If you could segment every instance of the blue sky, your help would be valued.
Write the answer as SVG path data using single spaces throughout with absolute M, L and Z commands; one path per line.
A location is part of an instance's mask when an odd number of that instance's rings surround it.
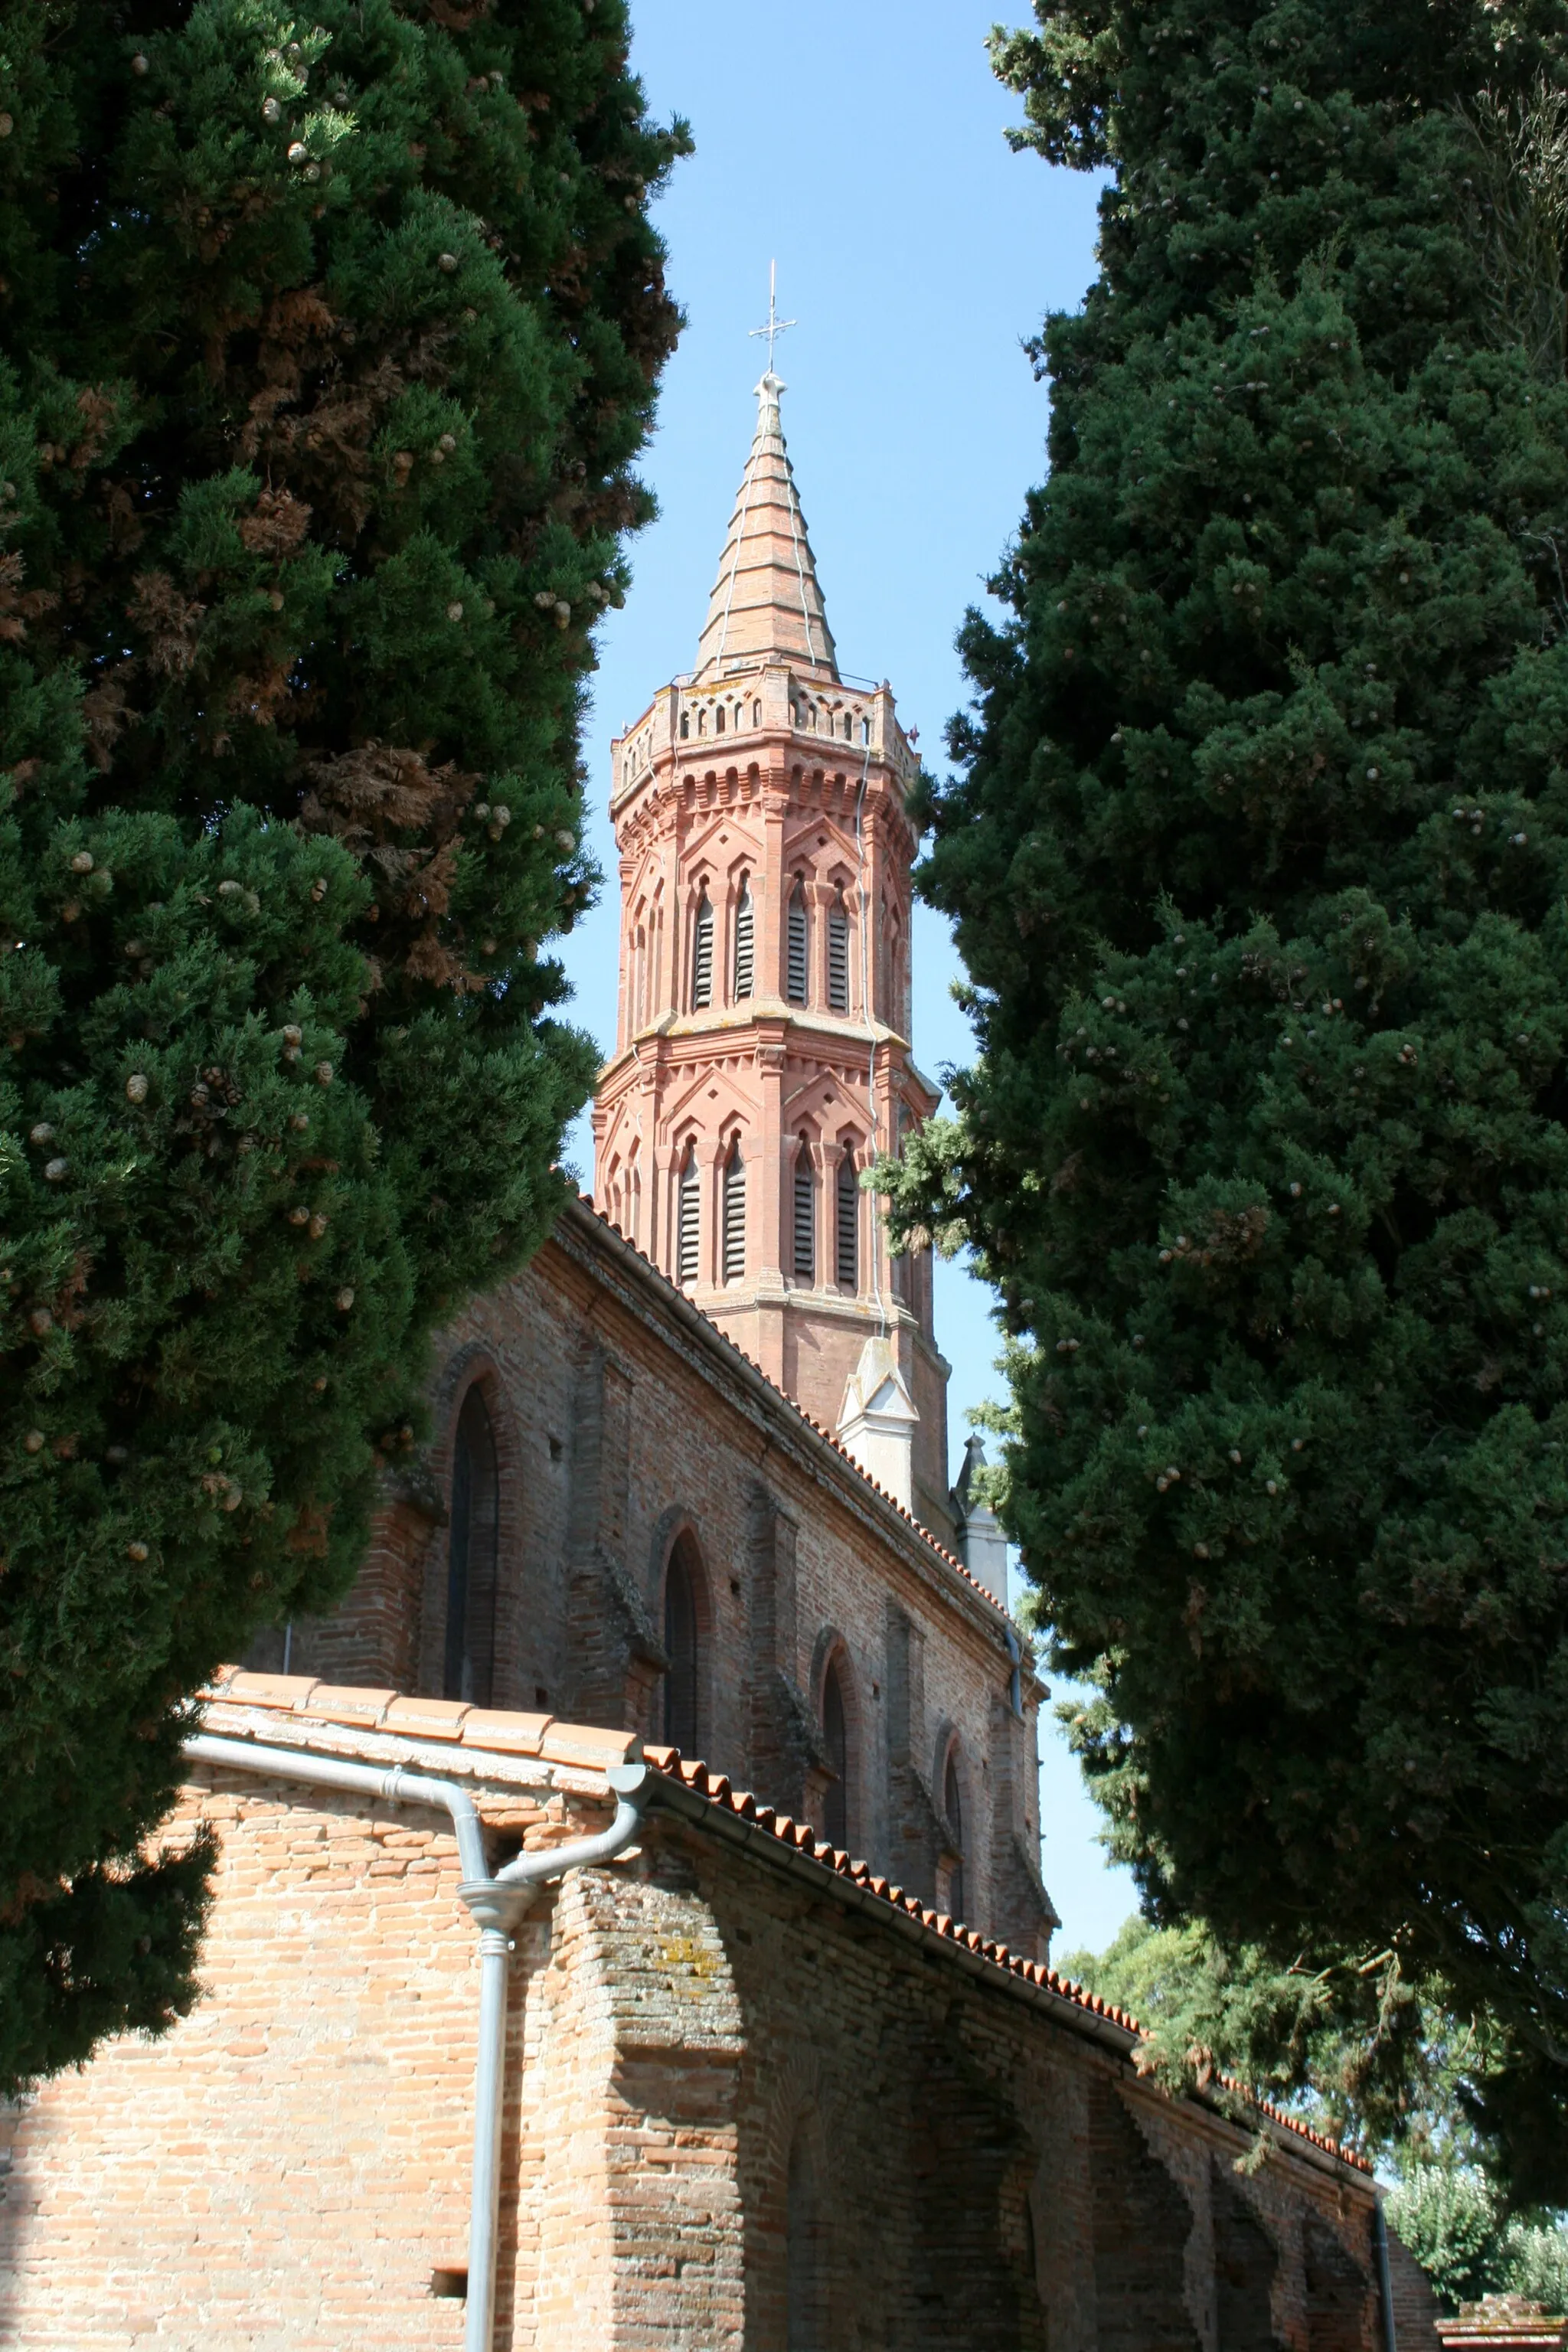
M 634 60 L 656 114 L 688 118 L 698 149 L 677 171 L 657 214 L 687 328 L 664 379 L 658 433 L 642 468 L 659 500 L 659 520 L 633 543 L 631 595 L 603 626 L 589 735 L 591 839 L 607 880 L 600 905 L 563 945 L 578 1018 L 606 1048 L 614 1037 L 617 937 L 614 848 L 605 817 L 610 739 L 673 674 L 689 667 L 751 435 L 763 347 L 747 333 L 767 315 L 769 260 L 777 258 L 780 313 L 799 322 L 778 343 L 784 421 L 840 660 L 846 670 L 889 680 L 929 764 L 943 762 L 943 723 L 965 698 L 953 634 L 1016 525 L 1026 488 L 1043 475 L 1047 402 L 1021 347 L 1048 308 L 1076 306 L 1093 272 L 1095 184 L 1010 152 L 1002 134 L 1019 107 L 990 77 L 984 47 L 995 0 L 795 0 L 787 13 L 756 0 L 633 0 Z M 1134 1904 L 1126 1873 L 1108 1870 L 1094 1841 L 1097 1819 L 1053 1724 L 1047 1724 L 1042 1786 L 1046 1877 L 1065 1923 L 1058 1948 L 1106 1943 Z M 1001 1393 L 988 1291 L 956 1265 L 938 1270 L 937 1335 L 952 1365 L 950 1430 L 955 1464 L 974 1404 Z M 969 1057 L 971 1034 L 949 992 L 959 967 L 944 921 L 921 908 L 914 933 L 914 1047 L 930 1076 Z M 593 1159 L 584 1120 L 566 1153 L 587 1183 Z

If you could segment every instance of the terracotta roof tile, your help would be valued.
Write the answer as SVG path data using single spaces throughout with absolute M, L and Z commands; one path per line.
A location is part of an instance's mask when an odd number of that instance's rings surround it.
M 468 1703 L 418 1696 L 398 1696 L 387 1706 L 378 1722 L 381 1729 L 416 1738 L 457 1742 L 461 1741 L 465 1718 L 472 1710 Z
M 496 1753 L 538 1757 L 547 1761 L 602 1771 L 641 1752 L 637 1735 L 595 1727 L 561 1723 L 548 1715 L 475 1708 L 468 1704 L 366 1687 L 327 1685 L 310 1677 L 253 1674 L 226 1666 L 215 1675 L 206 1695 L 226 1703 L 277 1711 L 427 1741 L 438 1741 Z
M 981 1957 L 986 1962 L 1068 2000 L 1093 2016 L 1107 2019 L 1136 2041 L 1148 2041 L 1148 2034 L 1133 2016 L 1060 1976 L 1047 1964 L 1027 1958 L 933 1909 L 819 1837 L 809 1826 L 775 1813 L 747 1791 L 734 1790 L 726 1776 L 710 1773 L 705 1764 L 685 1759 L 678 1749 L 645 1747 L 645 1759 L 663 1774 L 719 1808 L 749 1822 L 914 1919 L 931 1932 Z M 1310 2128 L 1268 2100 L 1252 2100 L 1240 2084 L 1223 2075 L 1224 2087 L 1241 2095 L 1276 2125 L 1356 2169 L 1368 2174 L 1373 2168 L 1364 2158 Z
M 641 1752 L 641 1744 L 637 1736 L 601 1727 L 551 1721 L 542 1734 L 539 1751 L 545 1760 L 573 1765 L 584 1765 L 605 1770 L 610 1764 L 625 1761 Z
M 329 1685 L 318 1682 L 310 1692 L 307 1712 L 334 1719 L 363 1724 L 368 1727 L 378 1726 L 399 1696 L 395 1689 Z M 225 1695 L 232 1698 L 236 1696 L 231 1687 Z

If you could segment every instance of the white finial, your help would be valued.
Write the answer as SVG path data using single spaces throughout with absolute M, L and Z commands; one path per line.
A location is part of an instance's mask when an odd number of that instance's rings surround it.
M 748 331 L 752 338 L 765 338 L 768 347 L 768 362 L 764 383 L 773 376 L 774 345 L 778 335 L 798 323 L 793 320 L 779 320 L 776 310 L 776 259 L 770 262 L 770 308 L 767 324 Z

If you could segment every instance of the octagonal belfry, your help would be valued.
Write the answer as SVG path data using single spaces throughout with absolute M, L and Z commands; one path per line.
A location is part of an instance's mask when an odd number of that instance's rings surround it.
M 910 1056 L 910 871 L 917 842 L 905 801 L 918 764 L 887 686 L 857 685 L 841 675 L 780 423 L 781 382 L 770 368 L 757 387 L 759 415 L 691 673 L 661 688 L 641 718 L 614 741 L 611 813 L 620 856 L 622 909 L 617 1050 L 601 1075 L 594 1115 L 596 1198 L 608 1215 L 773 1380 L 942 1540 L 954 1539 L 946 1472 L 946 1365 L 933 1340 L 930 1256 L 890 1257 L 861 1172 L 932 1113 L 939 1097 Z

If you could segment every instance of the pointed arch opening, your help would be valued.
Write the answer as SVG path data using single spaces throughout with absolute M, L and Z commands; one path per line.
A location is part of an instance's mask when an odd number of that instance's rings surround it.
M 721 1214 L 721 1276 L 725 1284 L 743 1280 L 746 1269 L 746 1171 L 741 1139 L 738 1133 L 731 1140 L 723 1168 Z
M 789 1002 L 803 1004 L 807 1002 L 808 983 L 809 929 L 806 901 L 803 882 L 796 879 L 788 903 L 786 929 L 786 992 Z
M 858 1292 L 860 1262 L 859 1228 L 861 1198 L 853 1147 L 846 1144 L 836 1174 L 835 1253 L 836 1256 L 835 1274 L 839 1287 L 853 1294 Z
M 816 1179 L 809 1142 L 802 1138 L 795 1165 L 793 1183 L 793 1271 L 796 1281 L 815 1283 L 816 1270 Z
M 481 1390 L 476 1382 L 468 1389 L 458 1413 L 454 1436 L 448 1520 L 447 1598 L 443 1684 L 443 1696 L 488 1707 L 492 1696 L 500 1512 L 500 1482 L 494 1429 Z
M 948 1746 L 942 1783 L 943 1810 L 951 1841 L 946 1871 L 946 1906 L 951 1916 L 959 1923 L 965 1921 L 964 1817 L 963 1778 L 958 1741 L 954 1738 Z
M 732 992 L 736 1002 L 750 999 L 753 992 L 754 971 L 754 908 L 748 877 L 742 876 L 735 908 Z
M 700 1172 L 694 1141 L 689 1139 L 679 1171 L 677 1190 L 677 1279 L 683 1286 L 693 1286 L 699 1280 L 700 1266 Z
M 847 913 L 841 896 L 829 909 L 827 919 L 827 971 L 829 1009 L 846 1014 L 849 1008 L 849 922 Z
M 713 908 L 705 889 L 698 901 L 693 925 L 691 1004 L 693 1010 L 706 1009 L 711 1004 L 713 956 Z
M 663 1602 L 663 1642 L 668 1659 L 663 1696 L 663 1738 L 689 1759 L 700 1756 L 704 1731 L 704 1653 L 707 1624 L 706 1585 L 697 1542 L 688 1528 L 677 1536 L 666 1563 Z

